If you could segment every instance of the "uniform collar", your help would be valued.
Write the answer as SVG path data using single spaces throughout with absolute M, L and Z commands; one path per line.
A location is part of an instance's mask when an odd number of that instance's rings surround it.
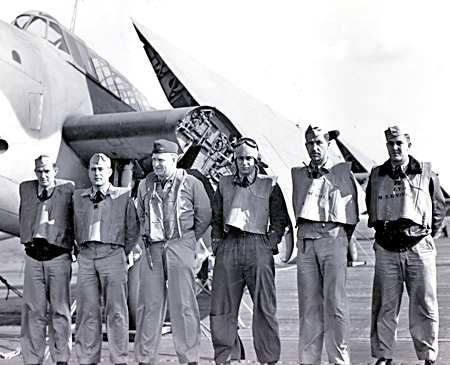
M 108 185 L 102 189 L 95 189 L 93 186 L 91 189 L 91 196 L 93 196 L 95 195 L 97 191 L 99 191 L 106 197 L 107 195 L 111 195 L 110 190 L 111 186 L 111 183 L 108 183 Z
M 162 186 L 165 186 L 168 182 L 169 184 L 173 183 L 174 180 L 176 175 L 177 170 L 175 170 L 170 176 L 164 179 L 159 178 L 156 174 L 156 181 L 161 183 Z
M 88 196 L 93 197 L 96 193 L 99 190 L 105 197 L 109 195 L 112 195 L 113 190 L 114 192 L 114 187 L 110 184 L 112 183 L 108 183 L 108 185 L 103 189 L 96 189 L 93 187 L 89 188 L 82 192 L 81 196 Z
M 254 175 L 246 176 L 245 176 L 248 180 L 250 184 L 250 185 L 254 183 L 257 177 L 258 173 L 258 168 L 259 167 L 255 166 L 255 170 L 253 174 Z M 239 171 L 237 171 L 234 176 L 234 182 L 238 184 L 239 185 L 243 183 L 243 181 L 244 177 L 241 178 Z
M 307 167 L 312 170 L 316 170 L 320 171 L 329 172 L 331 169 L 333 165 L 332 161 L 328 158 L 327 159 L 322 165 L 319 166 L 313 165 L 311 160 L 309 164 Z
M 419 161 L 418 161 L 410 155 L 409 156 L 409 160 L 408 164 L 404 170 L 404 171 L 406 175 L 411 174 L 420 174 L 422 173 L 422 169 Z M 391 162 L 391 159 L 388 159 L 380 168 L 378 175 L 383 176 L 387 175 L 392 172 L 393 168 L 393 166 Z
M 53 186 L 49 188 L 46 188 L 48 195 L 48 196 L 52 196 L 51 195 L 53 192 L 56 185 Z M 36 195 L 41 195 L 44 189 L 45 188 L 41 188 L 38 184 L 38 192 L 37 190 L 38 194 Z
M 42 194 L 45 189 L 47 192 L 47 199 L 51 197 L 55 188 L 56 184 L 55 185 L 49 188 L 41 188 L 38 184 L 37 193 L 37 197 L 40 199 L 42 199 Z

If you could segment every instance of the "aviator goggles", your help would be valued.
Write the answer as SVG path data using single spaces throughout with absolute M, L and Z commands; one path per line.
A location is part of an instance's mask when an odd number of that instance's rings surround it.
M 252 139 L 247 137 L 242 137 L 237 141 L 235 142 L 234 147 L 235 149 L 240 146 L 244 144 L 246 144 L 251 147 L 256 149 L 259 150 L 257 143 Z

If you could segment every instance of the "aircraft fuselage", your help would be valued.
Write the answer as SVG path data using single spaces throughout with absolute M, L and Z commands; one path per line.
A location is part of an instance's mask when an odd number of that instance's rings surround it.
M 135 110 L 90 78 L 77 64 L 70 54 L 62 51 L 46 40 L 12 25 L 0 21 L 0 32 L 2 41 L 0 45 L 0 106 L 3 114 L 0 132 L 1 144 L 3 152 L 0 156 L 0 187 L 0 230 L 18 235 L 19 231 L 18 213 L 19 201 L 19 183 L 25 180 L 34 179 L 34 158 L 45 153 L 55 158 L 60 171 L 58 177 L 74 180 L 79 188 L 88 183 L 84 162 L 62 140 L 63 124 L 69 116 L 80 115 L 90 115 L 98 113 L 134 111 Z

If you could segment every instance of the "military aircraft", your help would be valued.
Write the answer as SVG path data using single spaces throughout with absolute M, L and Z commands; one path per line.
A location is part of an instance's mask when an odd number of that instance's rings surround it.
M 303 144 L 303 130 L 298 126 L 185 55 L 135 21 L 135 27 L 170 103 L 175 109 L 165 110 L 153 109 L 142 94 L 118 71 L 94 51 L 82 40 L 51 16 L 40 11 L 31 11 L 20 15 L 10 24 L 0 22 L 2 41 L 0 45 L 0 103 L 3 114 L 2 127 L 0 131 L 0 161 L 2 168 L 0 175 L 0 231 L 16 235 L 19 231 L 18 216 L 19 199 L 18 186 L 21 181 L 34 178 L 33 159 L 44 152 L 55 157 L 60 168 L 59 177 L 74 180 L 78 189 L 88 185 L 86 167 L 90 156 L 99 150 L 112 158 L 114 170 L 113 183 L 118 186 L 131 186 L 134 179 L 142 178 L 151 170 L 150 151 L 154 140 L 164 138 L 177 141 L 182 151 L 179 166 L 194 170 L 214 186 L 221 175 L 232 171 L 233 141 L 242 136 L 249 136 L 257 140 L 260 146 L 266 173 L 277 175 L 289 208 L 291 200 L 290 168 L 308 160 Z M 353 161 L 353 171 L 362 182 L 366 177 L 372 162 L 361 154 L 357 154 L 340 139 L 336 138 L 331 157 L 338 161 Z M 292 224 L 280 249 L 277 261 L 287 261 L 295 256 L 293 241 L 294 231 Z
M 0 231 L 18 235 L 18 184 L 25 179 L 34 178 L 33 159 L 40 154 L 47 153 L 56 158 L 60 168 L 59 177 L 75 180 L 77 188 L 87 185 L 86 165 L 91 154 L 101 150 L 114 160 L 114 182 L 124 187 L 131 184 L 133 167 L 136 174 L 142 175 L 148 172 L 149 164 L 146 160 L 150 155 L 150 147 L 155 139 L 166 138 L 177 141 L 178 123 L 199 123 L 206 119 L 214 127 L 213 132 L 218 141 L 213 140 L 218 151 L 208 159 L 218 164 L 223 162 L 227 146 L 218 149 L 222 134 L 238 133 L 229 120 L 218 110 L 212 107 L 202 106 L 162 110 L 156 110 L 150 107 L 145 97 L 122 75 L 74 34 L 49 15 L 38 11 L 31 11 L 18 16 L 11 25 L 0 21 L 0 33 L 2 37 L 0 48 L 0 103 L 3 114 L 0 135 L 0 162 L 2 166 L 0 181 L 2 188 L 0 203 Z M 215 168 L 217 174 L 222 168 Z
M 229 82 L 157 35 L 138 22 L 133 20 L 136 31 L 163 90 L 169 102 L 174 108 L 179 107 L 197 106 L 204 103 L 217 106 L 230 119 L 241 135 L 249 136 L 257 141 L 264 160 L 268 166 L 264 171 L 277 177 L 289 208 L 292 206 L 292 188 L 290 168 L 310 161 L 304 146 L 304 129 L 268 106 Z M 333 131 L 330 135 L 333 140 L 329 156 L 336 162 L 348 161 L 352 163 L 352 171 L 359 183 L 359 204 L 362 222 L 358 225 L 355 236 L 362 239 L 373 237 L 373 230 L 367 227 L 367 215 L 365 209 L 364 190 L 370 169 L 376 163 L 338 136 L 339 132 Z M 296 256 L 296 250 L 293 244 L 293 229 L 292 224 L 280 246 L 280 254 L 276 259 L 286 261 Z M 292 223 L 294 222 L 292 209 L 290 211 Z M 191 131 L 197 126 L 190 126 Z

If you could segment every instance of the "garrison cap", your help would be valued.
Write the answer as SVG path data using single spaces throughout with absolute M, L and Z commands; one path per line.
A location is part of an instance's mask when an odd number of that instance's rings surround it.
M 110 168 L 111 166 L 111 161 L 105 154 L 101 153 L 95 153 L 91 158 L 89 164 L 100 166 L 104 166 Z
M 305 137 L 306 141 L 311 140 L 309 139 L 315 138 L 321 135 L 328 135 L 328 139 L 331 140 L 336 139 L 340 134 L 339 130 L 325 131 L 319 126 L 310 124 L 306 130 L 305 133 Z
M 54 162 L 50 157 L 49 155 L 43 154 L 45 155 L 41 155 L 36 159 L 35 160 L 35 169 L 48 164 L 54 164 Z
M 178 144 L 174 142 L 168 140 L 162 139 L 155 141 L 152 153 L 171 153 L 178 154 Z
M 409 137 L 409 135 L 406 130 L 402 128 L 399 126 L 390 126 L 392 127 L 388 127 L 388 129 L 384 131 L 386 139 L 386 141 L 388 141 L 399 136 L 404 135 Z

